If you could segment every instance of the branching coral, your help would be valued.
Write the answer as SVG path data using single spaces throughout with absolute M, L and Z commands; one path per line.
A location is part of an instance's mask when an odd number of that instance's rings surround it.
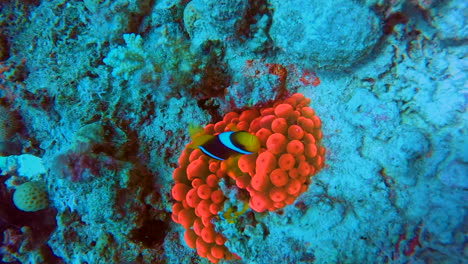
M 130 34 L 124 34 L 123 37 L 125 42 L 127 46 L 125 47 L 120 46 L 111 50 L 106 58 L 102 61 L 106 64 L 113 67 L 112 75 L 116 77 L 121 76 L 127 81 L 130 75 L 130 74 L 139 69 L 143 68 L 145 64 L 146 59 L 148 56 L 146 52 L 144 51 L 142 46 L 143 40 L 140 35 Z

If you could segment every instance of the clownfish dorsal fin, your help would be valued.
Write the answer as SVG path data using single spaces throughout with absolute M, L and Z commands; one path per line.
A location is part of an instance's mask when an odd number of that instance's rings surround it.
M 192 142 L 187 146 L 190 148 L 197 148 L 202 145 L 206 143 L 206 142 L 214 137 L 214 136 L 206 134 L 205 134 L 204 130 L 201 126 L 192 124 L 189 124 L 188 129 L 189 134 L 192 140 Z

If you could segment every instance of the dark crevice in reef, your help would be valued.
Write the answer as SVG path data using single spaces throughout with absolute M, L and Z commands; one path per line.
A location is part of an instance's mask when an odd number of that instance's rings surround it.
M 140 243 L 146 248 L 155 248 L 162 245 L 169 228 L 168 224 L 166 222 L 153 218 L 151 212 L 145 211 L 149 213 L 145 214 L 145 215 L 141 226 L 130 231 L 130 239 L 136 243 Z
M 237 26 L 237 33 L 240 39 L 244 41 L 249 38 L 252 38 L 256 30 L 252 30 L 256 27 L 254 25 L 258 23 L 261 18 L 265 15 L 269 17 L 266 30 L 270 28 L 272 22 L 271 17 L 271 11 L 266 0 L 248 0 L 248 8 L 244 17 L 241 21 Z
M 129 16 L 129 21 L 127 26 L 128 32 L 138 34 L 143 30 L 143 22 L 145 18 L 146 17 L 151 14 L 153 5 L 154 5 L 154 0 L 150 0 L 146 2 L 148 3 L 142 3 L 141 6 L 140 12 L 136 13 L 135 12 L 131 12 Z
M 385 35 L 391 34 L 393 32 L 393 28 L 398 24 L 406 24 L 408 21 L 408 17 L 402 13 L 400 12 L 396 12 L 391 14 L 385 19 L 382 30 Z

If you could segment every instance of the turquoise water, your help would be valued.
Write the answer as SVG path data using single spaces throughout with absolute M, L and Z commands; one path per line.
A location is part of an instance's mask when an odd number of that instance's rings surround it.
M 23 1 L 0 1 L 0 263 L 207 263 L 218 260 L 221 254 L 213 248 L 222 245 L 224 257 L 220 263 L 466 263 L 468 256 L 466 221 L 468 178 L 467 107 L 467 4 L 461 0 L 429 1 L 396 1 L 378 0 L 346 1 L 296 0 L 286 1 L 212 0 L 148 1 L 143 0 Z M 208 165 L 213 162 L 206 156 L 188 157 L 183 152 L 190 140 L 188 125 L 204 126 L 224 121 L 208 135 L 221 131 L 227 112 L 240 112 L 254 108 L 259 116 L 271 116 L 256 125 L 254 121 L 238 117 L 225 130 L 248 130 L 253 135 L 260 127 L 275 133 L 270 120 L 285 117 L 287 126 L 298 125 L 316 140 L 317 155 L 309 139 L 301 135 L 298 139 L 308 151 L 294 156 L 297 171 L 301 160 L 310 168 L 299 196 L 288 193 L 289 201 L 259 203 L 259 197 L 269 196 L 272 189 L 279 193 L 288 187 L 268 178 L 265 186 L 253 181 L 261 165 L 255 162 L 252 173 L 243 172 L 246 187 L 232 174 L 233 168 L 206 170 L 198 176 L 209 186 L 208 192 L 221 192 L 224 200 L 209 212 L 187 204 L 200 201 L 177 201 L 173 186 L 183 182 L 181 197 L 186 197 L 189 188 L 197 189 L 187 165 L 199 158 Z M 313 111 L 303 109 L 306 101 L 292 103 L 297 113 L 283 114 L 272 109 L 296 92 L 304 95 Z M 192 213 L 190 227 L 184 229 L 179 211 L 186 209 Z M 196 235 L 193 246 L 184 234 L 195 234 L 200 223 L 208 230 Z M 288 173 L 287 184 L 301 178 L 289 169 L 274 165 Z M 299 116 L 309 118 L 316 126 L 307 130 L 307 121 L 300 121 Z M 264 142 L 258 153 L 272 151 Z M 273 156 L 278 160 L 288 149 L 284 148 Z M 211 229 L 223 238 L 210 239 Z

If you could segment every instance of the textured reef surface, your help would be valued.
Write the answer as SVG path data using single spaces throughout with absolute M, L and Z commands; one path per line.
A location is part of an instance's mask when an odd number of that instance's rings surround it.
M 468 2 L 463 0 L 120 0 L 13 0 L 0 3 L 0 263 L 90 264 L 135 263 L 231 263 L 235 264 L 298 263 L 466 263 L 468 259 L 468 76 Z M 189 132 L 189 128 L 198 127 L 198 133 Z

